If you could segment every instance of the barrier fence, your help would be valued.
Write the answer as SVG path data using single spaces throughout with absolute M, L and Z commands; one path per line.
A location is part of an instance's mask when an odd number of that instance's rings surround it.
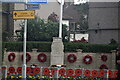
M 93 69 L 95 70 L 91 69 L 77 68 L 73 68 L 57 67 L 43 67 L 29 66 L 31 67 L 27 67 L 27 72 L 26 70 L 27 76 L 27 80 L 39 80 L 43 79 L 48 80 L 53 79 L 66 80 L 64 79 L 71 80 L 112 80 L 118 77 L 117 76 L 118 71 L 116 70 L 103 70 Z M 16 67 L 10 66 L 12 67 L 2 66 L 4 67 L 0 67 L 0 73 L 2 73 L 2 78 L 5 79 L 9 80 L 14 79 L 21 80 L 22 78 L 22 67 Z

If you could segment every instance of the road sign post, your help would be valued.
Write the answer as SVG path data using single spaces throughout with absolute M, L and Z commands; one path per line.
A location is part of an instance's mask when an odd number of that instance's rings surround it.
M 27 10 L 27 6 L 25 3 L 25 10 L 13 11 L 13 19 L 25 19 L 24 28 L 24 38 L 23 51 L 23 60 L 22 73 L 22 79 L 25 80 L 26 80 L 26 45 L 27 31 L 27 19 L 34 19 L 35 17 L 35 10 Z M 27 1 L 26 2 L 27 4 Z
M 25 19 L 24 34 L 24 45 L 23 46 L 24 50 L 23 48 L 24 52 L 23 55 L 24 53 L 23 58 L 23 63 L 22 72 L 22 76 L 23 80 L 26 80 L 26 40 L 27 36 L 26 38 L 27 32 L 27 19 Z
M 27 4 L 30 3 L 47 3 L 47 0 L 0 0 L 0 2 L 6 2 L 19 3 L 25 3 L 25 10 L 23 11 L 13 11 L 13 19 L 25 19 L 24 28 L 24 40 L 23 49 L 24 51 L 23 56 L 23 60 L 22 73 L 22 80 L 26 80 L 26 44 L 27 40 L 26 42 L 27 36 L 27 19 L 34 19 L 35 17 L 35 11 L 33 10 L 27 10 Z M 38 8 L 38 5 L 34 5 L 34 7 L 32 4 L 32 8 Z

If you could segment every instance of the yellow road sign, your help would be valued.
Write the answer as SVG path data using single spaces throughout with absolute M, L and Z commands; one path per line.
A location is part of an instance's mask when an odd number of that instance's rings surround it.
M 34 19 L 35 17 L 35 10 L 23 10 L 19 11 L 13 11 L 13 19 Z

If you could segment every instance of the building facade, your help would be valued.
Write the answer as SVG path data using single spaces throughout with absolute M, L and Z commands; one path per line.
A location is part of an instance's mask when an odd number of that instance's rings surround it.
M 105 44 L 116 43 L 120 43 L 120 22 L 119 24 L 120 18 L 120 12 L 119 3 L 117 2 L 105 2 L 107 3 L 101 2 L 92 2 L 90 3 L 89 4 L 89 16 L 88 20 L 89 30 L 89 42 L 95 44 Z
M 10 39 L 9 40 L 11 39 L 12 41 L 11 37 L 13 36 L 14 32 L 14 22 L 12 16 L 12 12 L 14 9 L 14 4 L 12 3 L 1 3 L 2 7 L 1 5 L 2 9 L 1 7 L 2 11 L 2 32 L 3 38 L 2 36 L 3 41 Z
M 72 3 L 65 3 L 64 7 L 63 11 L 64 9 L 63 14 L 63 20 L 68 20 L 69 22 L 68 36 L 69 38 L 68 37 L 69 41 L 72 41 L 81 40 L 82 36 L 83 37 L 87 40 L 88 40 L 88 37 L 87 30 L 83 29 L 83 25 L 81 24 L 83 21 L 82 17 L 84 16 L 84 21 L 87 20 L 87 15 L 81 13 L 79 10 L 78 5 L 76 5 Z M 79 6 L 80 7 L 84 8 L 83 7 L 83 6 Z M 86 19 L 85 17 L 86 15 Z M 85 25 L 84 27 L 86 27 Z

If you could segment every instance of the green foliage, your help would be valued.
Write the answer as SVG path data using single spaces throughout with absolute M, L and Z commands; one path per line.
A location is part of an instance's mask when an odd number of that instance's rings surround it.
M 87 30 L 88 28 L 88 13 L 89 7 L 88 3 L 86 3 L 77 5 L 76 6 L 77 11 L 80 13 L 80 18 L 78 23 L 80 26 L 80 30 Z
M 6 80 L 23 80 L 22 77 L 22 75 L 9 75 L 11 76 L 7 76 Z M 41 77 L 39 75 L 35 75 L 33 76 L 27 75 L 26 78 L 26 80 L 41 80 Z
M 39 50 L 37 51 L 46 52 L 50 52 L 51 46 L 51 42 L 27 42 L 27 51 L 32 51 L 32 49 L 36 48 Z M 19 52 L 23 51 L 23 42 L 3 42 L 3 48 L 7 48 L 8 51 L 21 51 Z
M 80 11 L 80 13 L 85 15 L 86 14 L 87 16 L 89 7 L 88 3 L 86 3 L 82 4 L 76 5 L 76 9 L 77 9 L 79 13 Z
M 65 43 L 65 47 L 66 45 L 65 50 L 66 51 L 70 51 L 68 52 L 76 51 L 78 49 L 82 49 L 84 53 L 85 52 L 96 52 L 94 53 L 104 52 L 108 53 L 112 51 L 110 50 L 116 50 L 117 46 L 118 45 L 110 45 L 100 44 L 96 44 L 82 43 Z
M 100 45 L 96 44 L 82 43 L 76 43 L 72 42 L 71 44 L 71 42 L 67 43 L 68 42 L 64 43 L 64 51 L 67 52 L 76 52 L 77 49 L 82 49 L 84 53 L 85 52 L 93 52 L 97 53 L 102 52 L 109 53 L 112 51 L 110 50 L 115 50 L 117 47 L 117 45 L 102 45 L 104 44 Z M 27 51 L 31 51 L 33 48 L 37 48 L 39 52 L 51 52 L 51 44 L 53 43 L 49 42 L 27 42 Z M 21 42 L 3 42 L 3 48 L 7 48 L 8 51 L 23 51 L 23 43 Z
M 28 25 L 27 32 L 27 41 L 52 41 L 53 36 L 54 37 L 58 37 L 59 25 L 59 23 L 55 22 L 50 22 L 52 21 L 45 22 L 44 20 L 37 18 L 36 19 L 28 20 L 28 22 L 27 27 Z M 63 42 L 65 40 L 65 36 L 67 36 L 67 29 L 66 31 L 67 26 L 63 25 Z M 25 29 L 22 28 L 21 32 L 22 30 L 21 34 L 20 32 L 21 36 L 19 40 L 22 41 L 23 39 L 23 30 Z

